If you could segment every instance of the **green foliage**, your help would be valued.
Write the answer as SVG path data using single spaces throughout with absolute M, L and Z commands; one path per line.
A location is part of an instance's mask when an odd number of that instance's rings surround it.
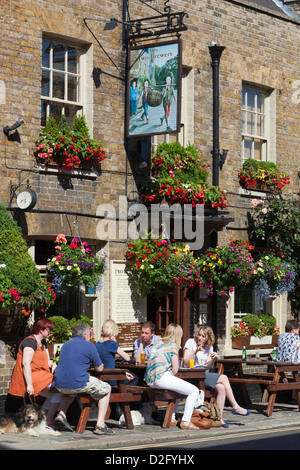
M 53 316 L 48 319 L 53 322 L 55 326 L 50 335 L 48 341 L 49 344 L 56 342 L 57 343 L 63 343 L 67 341 L 71 338 L 72 334 L 72 331 L 70 323 L 67 319 L 61 316 Z
M 78 133 L 86 137 L 86 138 L 90 138 L 89 131 L 89 129 L 86 123 L 85 117 L 83 116 L 75 116 L 74 121 L 72 128 L 74 132 L 74 133 Z
M 39 307 L 45 310 L 54 303 L 55 298 L 55 294 L 50 284 L 43 280 L 40 275 L 33 260 L 28 252 L 26 241 L 23 239 L 21 229 L 11 217 L 4 206 L 0 204 L 0 302 L 0 306 L 6 308 L 14 307 L 17 304 L 25 306 L 30 309 Z
M 86 323 L 92 326 L 92 320 L 86 316 L 84 315 L 80 315 L 77 317 L 73 317 L 70 321 L 70 323 L 72 327 L 79 323 Z
M 268 251 L 270 251 L 276 256 L 287 263 L 290 263 L 297 275 L 295 279 L 295 288 L 289 292 L 288 296 L 294 316 L 297 317 L 300 311 L 300 292 L 299 288 L 300 276 L 300 202 L 299 195 L 295 196 L 276 197 L 271 195 L 266 198 L 259 200 L 253 200 L 252 205 L 254 213 L 254 218 L 253 227 L 250 233 L 250 237 L 254 237 L 252 241 L 257 242 L 264 241 L 268 247 Z
M 58 315 L 50 316 L 49 320 L 53 322 L 55 326 L 52 332 L 49 337 L 48 342 L 49 344 L 56 343 L 63 343 L 69 340 L 72 336 L 72 331 L 73 327 L 79 323 L 86 323 L 92 327 L 92 320 L 84 315 L 80 315 L 69 320 L 62 316 Z M 95 338 L 92 334 L 90 340 L 94 341 Z
M 25 296 L 30 293 L 35 289 L 37 280 L 39 276 L 36 266 L 29 253 L 26 242 L 22 236 L 21 228 L 17 224 L 10 216 L 4 205 L 0 205 L 0 264 L 5 264 L 7 268 L 7 274 L 15 289 L 22 292 L 22 295 Z
M 274 329 L 276 326 L 276 319 L 273 315 L 269 314 L 260 314 L 259 317 L 262 321 L 265 327 L 268 329 L 267 334 L 271 335 L 272 334 Z
M 261 321 L 258 315 L 254 314 L 249 314 L 244 317 L 243 316 L 243 320 L 248 326 L 250 328 L 256 329 L 260 327 L 261 323 Z

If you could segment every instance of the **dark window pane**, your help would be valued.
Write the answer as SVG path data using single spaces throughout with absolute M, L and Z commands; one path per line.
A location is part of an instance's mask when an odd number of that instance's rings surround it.
M 68 61 L 67 66 L 67 71 L 71 73 L 77 73 L 76 56 L 76 49 L 74 48 L 68 47 L 68 51 L 67 60 Z
M 68 76 L 68 98 L 67 96 L 68 101 L 78 101 L 77 94 L 77 77 L 72 76 Z
M 55 118 L 58 123 L 62 114 L 63 105 L 59 103 L 50 103 L 50 107 L 49 114 L 50 114 Z
M 41 92 L 42 96 L 45 96 L 49 97 L 50 95 L 50 71 L 44 70 L 42 70 L 42 75 L 41 88 Z
M 43 40 L 42 45 L 42 66 L 45 67 L 50 67 L 50 42 L 46 40 Z
M 64 75 L 63 73 L 53 72 L 53 97 L 56 98 L 60 99 L 64 99 Z
M 49 259 L 50 259 L 54 256 L 55 252 L 55 245 L 53 241 L 43 240 L 36 240 L 35 243 L 35 261 L 37 265 L 45 265 L 47 264 Z
M 55 43 L 53 45 L 53 68 L 59 70 L 65 70 L 65 46 L 61 44 Z

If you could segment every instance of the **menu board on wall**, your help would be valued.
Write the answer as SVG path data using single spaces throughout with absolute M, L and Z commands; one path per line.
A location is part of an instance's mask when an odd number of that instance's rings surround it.
M 140 334 L 141 324 L 147 320 L 147 307 L 146 298 L 141 296 L 137 291 L 134 277 L 126 269 L 126 261 L 111 261 L 110 265 L 111 269 L 111 318 L 119 325 L 120 333 L 117 339 L 118 342 L 121 347 L 132 347 L 134 341 Z

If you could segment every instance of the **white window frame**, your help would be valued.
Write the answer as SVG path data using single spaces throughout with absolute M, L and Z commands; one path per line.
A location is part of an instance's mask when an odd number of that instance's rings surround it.
M 50 52 L 50 63 L 48 68 L 41 63 L 41 71 L 45 70 L 50 73 L 49 96 L 41 95 L 41 102 L 45 102 L 46 114 L 46 118 L 48 118 L 50 111 L 50 105 L 53 103 L 57 103 L 62 105 L 62 114 L 64 114 L 65 107 L 69 105 L 77 108 L 76 115 L 85 115 L 87 124 L 91 130 L 93 127 L 92 117 L 93 101 L 92 71 L 92 48 L 85 44 L 80 43 L 64 37 L 44 34 L 42 39 L 51 43 L 51 44 L 56 43 L 62 44 L 66 48 L 65 53 L 65 70 L 55 69 L 53 62 L 53 51 L 52 46 Z M 68 100 L 65 95 L 62 99 L 53 97 L 53 72 L 64 73 L 64 78 L 65 82 L 64 86 L 65 94 L 67 91 L 67 82 L 69 76 L 77 78 L 77 86 L 78 88 L 76 92 L 77 97 L 77 101 Z M 66 70 L 67 56 L 67 48 L 69 47 L 75 48 L 77 52 L 76 62 L 77 66 L 76 72 L 71 72 Z
M 245 104 L 243 107 L 243 99 L 241 99 L 241 151 L 242 165 L 249 156 L 245 154 L 245 148 L 244 143 L 246 139 L 252 140 L 252 143 L 250 151 L 250 158 L 255 158 L 255 142 L 259 142 L 261 145 L 261 152 L 259 160 L 266 161 L 276 161 L 276 93 L 272 90 L 264 87 L 243 82 L 242 85 L 242 96 L 245 91 Z M 247 108 L 248 91 L 251 90 L 255 92 L 255 98 L 254 109 L 251 113 Z M 250 113 L 254 118 L 254 132 L 249 134 L 247 127 L 248 117 Z M 261 113 L 258 109 L 257 104 L 259 92 L 263 100 L 263 109 Z M 257 132 L 258 117 L 263 118 L 262 130 L 261 132 Z
M 240 322 L 247 313 L 242 313 L 234 312 L 234 304 L 235 306 L 234 298 L 235 294 L 233 291 L 227 304 L 226 312 L 225 331 L 225 336 L 224 355 L 233 355 L 240 356 L 241 354 L 241 350 L 232 349 L 231 328 L 236 324 Z M 278 326 L 282 334 L 285 330 L 285 324 L 287 320 L 287 295 L 286 294 L 278 296 L 274 299 L 268 300 L 266 306 L 266 312 L 273 315 L 275 317 L 277 326 Z M 263 349 L 265 353 L 271 352 L 267 349 Z M 256 313 L 254 312 L 247 312 L 250 313 Z

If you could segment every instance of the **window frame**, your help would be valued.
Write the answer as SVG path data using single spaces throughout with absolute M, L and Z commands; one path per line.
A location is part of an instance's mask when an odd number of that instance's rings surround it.
M 88 70 L 88 64 L 93 61 L 88 59 L 89 51 L 89 45 L 74 41 L 69 38 L 59 36 L 43 34 L 42 43 L 47 40 L 51 45 L 49 66 L 45 66 L 42 59 L 41 68 L 41 123 L 42 127 L 51 113 L 50 111 L 51 105 L 62 105 L 61 115 L 66 115 L 66 107 L 74 107 L 75 111 L 70 118 L 66 116 L 68 120 L 72 123 L 72 116 L 85 114 L 88 127 L 92 128 L 91 116 L 87 116 L 85 112 L 86 102 L 92 103 L 93 99 L 88 90 L 93 88 L 88 86 L 88 77 L 93 75 Z M 60 44 L 65 47 L 64 56 L 64 70 L 53 67 L 53 44 Z M 64 74 L 64 98 L 53 97 L 53 73 L 60 73 Z M 67 60 L 68 48 L 72 48 L 76 49 L 76 72 L 66 70 Z M 66 94 L 68 91 L 68 77 L 76 78 L 76 93 L 77 101 L 70 100 Z M 42 94 L 43 90 L 43 74 L 44 70 L 49 76 L 49 96 Z M 45 110 L 43 112 L 43 106 L 45 106 Z
M 269 159 L 269 144 L 270 134 L 269 130 L 270 124 L 270 109 L 269 102 L 270 92 L 258 86 L 256 86 L 243 82 L 242 87 L 241 113 L 242 141 L 241 143 L 242 147 L 242 163 L 248 158 L 255 158 L 256 151 L 255 146 L 256 142 L 260 144 L 260 158 L 256 158 L 257 160 L 266 161 Z M 248 110 L 248 96 L 250 91 L 254 92 L 254 105 L 253 110 Z M 245 140 L 247 139 L 251 142 L 250 155 L 245 155 Z M 248 117 L 249 115 L 255 119 L 250 121 L 254 126 L 254 132 L 248 132 Z M 260 94 L 260 101 L 263 107 L 263 110 L 259 110 L 258 105 L 258 97 Z M 261 123 L 261 133 L 257 132 L 259 120 Z

